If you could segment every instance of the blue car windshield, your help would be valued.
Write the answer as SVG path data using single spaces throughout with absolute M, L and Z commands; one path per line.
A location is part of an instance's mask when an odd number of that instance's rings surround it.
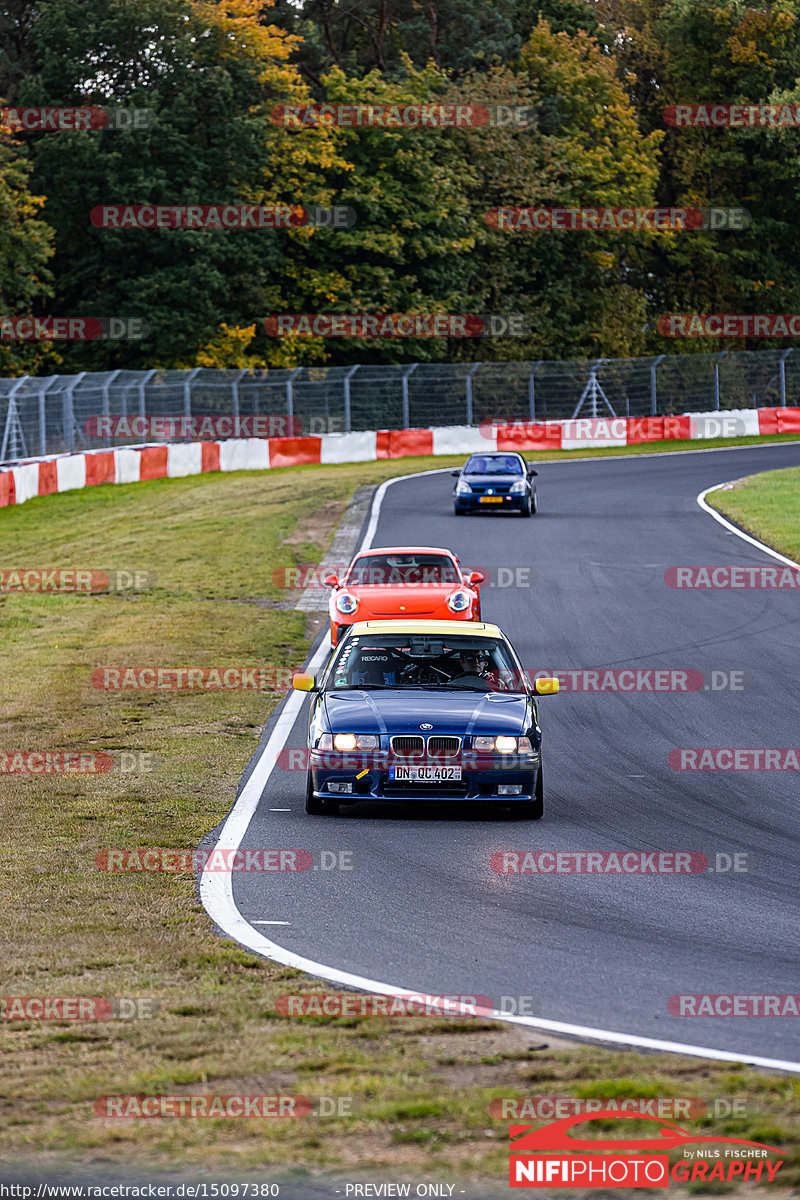
M 463 469 L 464 474 L 473 475 L 513 475 L 520 476 L 524 473 L 520 459 L 513 455 L 472 455 Z
M 408 688 L 473 690 L 483 692 L 528 691 L 525 680 L 507 645 L 499 638 L 458 635 L 436 635 L 399 633 L 362 636 L 352 634 L 344 640 L 326 676 L 324 690 L 373 689 L 395 690 Z

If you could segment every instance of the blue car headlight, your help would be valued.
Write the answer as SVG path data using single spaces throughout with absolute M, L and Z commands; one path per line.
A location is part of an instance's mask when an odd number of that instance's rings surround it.
M 379 748 L 379 738 L 375 735 L 370 735 L 346 733 L 335 733 L 333 737 L 333 748 L 338 751 L 347 752 L 358 750 L 372 750 Z
M 457 495 L 472 495 L 472 488 L 469 483 L 463 480 L 459 480 L 456 486 L 455 491 Z
M 526 483 L 521 480 L 512 484 L 509 490 L 509 493 L 515 495 L 520 495 L 525 493 L 526 487 Z
M 515 753 L 533 754 L 533 748 L 529 736 L 517 737 L 505 735 L 473 737 L 473 747 L 477 752 L 509 754 Z

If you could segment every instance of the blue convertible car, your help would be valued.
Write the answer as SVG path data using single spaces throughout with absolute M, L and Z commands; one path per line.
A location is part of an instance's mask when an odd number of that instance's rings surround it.
M 313 814 L 338 812 L 340 805 L 368 801 L 488 802 L 512 807 L 516 814 L 536 819 L 543 815 L 541 740 L 537 696 L 558 691 L 558 679 L 540 679 L 531 687 L 510 643 L 497 626 L 484 623 L 455 624 L 449 621 L 387 620 L 356 623 L 349 628 L 319 679 L 305 673 L 294 676 L 294 688 L 312 693 L 306 811 Z

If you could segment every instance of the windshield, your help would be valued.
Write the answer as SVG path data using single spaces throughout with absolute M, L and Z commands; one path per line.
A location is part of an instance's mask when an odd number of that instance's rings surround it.
M 405 584 L 456 584 L 460 581 L 455 562 L 448 555 L 428 553 L 406 553 L 402 554 L 364 555 L 356 559 L 351 568 L 346 581 L 347 585 L 378 586 Z
M 521 461 L 515 455 L 472 455 L 464 468 L 464 474 L 477 475 L 515 475 L 520 476 L 524 473 Z
M 429 688 L 464 689 L 480 691 L 526 691 L 521 673 L 508 647 L 501 639 L 453 634 L 445 637 L 420 634 L 399 633 L 363 636 L 352 635 L 344 641 L 327 675 L 324 690 Z

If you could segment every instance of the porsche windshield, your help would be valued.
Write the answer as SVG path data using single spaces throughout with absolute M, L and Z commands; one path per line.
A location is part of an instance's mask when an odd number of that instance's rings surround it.
M 448 555 L 428 553 L 406 553 L 400 554 L 363 555 L 355 560 L 347 577 L 347 585 L 371 586 L 437 584 L 456 584 L 460 582 L 455 562 Z
M 523 469 L 520 461 L 515 455 L 473 455 L 465 465 L 463 473 L 467 475 L 512 475 L 519 476 L 523 475 Z
M 457 635 L 437 636 L 401 633 L 363 636 L 351 635 L 342 645 L 327 676 L 324 690 L 431 688 L 518 692 L 527 690 L 521 673 L 506 644 L 499 638 Z

